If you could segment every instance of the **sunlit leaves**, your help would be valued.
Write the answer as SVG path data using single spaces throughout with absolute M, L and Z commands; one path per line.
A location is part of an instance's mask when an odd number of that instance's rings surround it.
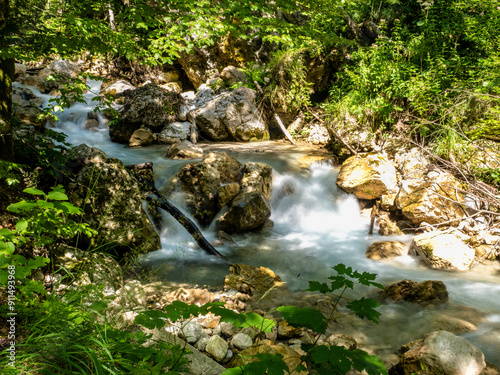
M 301 308 L 294 306 L 281 306 L 276 309 L 282 314 L 284 318 L 291 326 L 298 327 L 303 327 L 308 328 L 314 331 L 314 332 L 323 333 L 326 331 L 327 324 L 326 317 L 322 313 L 317 310 L 310 308 Z

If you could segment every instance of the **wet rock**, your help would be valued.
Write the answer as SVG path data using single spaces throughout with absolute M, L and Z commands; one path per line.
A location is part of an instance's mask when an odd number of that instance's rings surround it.
M 218 230 L 222 230 L 230 234 L 243 232 L 259 228 L 261 226 L 268 220 L 271 215 L 271 208 L 269 202 L 262 193 L 256 191 L 248 193 L 240 193 L 233 199 L 229 208 L 222 216 L 218 218 L 216 223 Z
M 398 223 L 391 219 L 391 215 L 387 213 L 379 212 L 379 216 L 376 221 L 379 227 L 378 233 L 381 235 L 385 236 L 398 235 L 403 235 L 403 234 L 402 230 L 398 227 Z
M 73 184 L 69 185 L 68 191 L 71 202 L 84 210 L 84 220 L 93 228 L 99 228 L 98 234 L 85 240 L 90 246 L 95 247 L 103 246 L 114 253 L 122 255 L 130 251 L 136 254 L 149 252 L 160 248 L 160 240 L 158 235 L 142 207 L 142 196 L 138 182 L 132 177 L 121 161 L 114 159 L 103 159 L 102 152 L 94 152 L 90 147 L 85 150 L 80 150 L 82 155 L 89 154 L 83 159 L 89 163 L 84 165 L 78 173 Z
M 408 246 L 402 242 L 396 241 L 377 241 L 369 246 L 365 254 L 367 258 L 374 260 L 380 260 L 387 259 L 404 255 L 408 255 Z
M 207 353 L 213 357 L 216 361 L 220 362 L 226 357 L 228 349 L 228 345 L 226 341 L 219 336 L 212 336 L 207 340 L 207 344 L 205 349 Z
M 178 119 L 178 110 L 184 99 L 177 93 L 167 91 L 157 86 L 156 84 L 150 83 L 134 90 L 125 92 L 125 102 L 119 118 L 117 122 L 110 125 L 110 137 L 113 142 L 123 143 L 127 144 L 134 131 L 142 127 L 149 128 L 155 133 L 160 131 L 167 125 L 172 123 Z
M 281 278 L 269 268 L 263 267 L 256 267 L 243 264 L 232 264 L 229 268 L 229 274 L 225 276 L 224 283 L 225 288 L 234 289 L 238 290 L 240 292 L 248 294 L 252 294 L 257 291 L 260 292 L 264 292 L 274 286 L 280 286 L 284 284 Z
M 151 145 L 154 141 L 154 137 L 152 131 L 149 129 L 145 128 L 141 128 L 134 131 L 129 140 L 129 146 L 132 147 L 143 147 Z
M 204 105 L 190 112 L 191 118 L 205 138 L 210 140 L 217 141 L 231 140 L 240 141 L 265 140 L 269 139 L 269 131 L 256 105 L 256 92 L 246 87 L 241 87 L 231 92 L 227 92 L 219 95 Z
M 191 133 L 191 123 L 187 122 L 173 122 L 162 129 L 158 136 L 158 143 L 163 144 L 172 144 L 184 141 L 188 139 Z
M 233 199 L 240 191 L 240 185 L 237 183 L 229 183 L 224 185 L 223 185 L 219 188 L 218 193 L 217 203 L 219 208 L 223 207 Z
M 187 193 L 186 201 L 195 218 L 202 224 L 206 225 L 210 223 L 218 211 L 217 202 L 217 193 L 221 183 L 221 179 L 219 171 L 215 168 L 205 163 L 200 162 L 189 164 L 180 169 L 177 175 L 179 184 L 182 190 Z
M 244 166 L 243 171 L 243 175 L 240 183 L 241 185 L 241 191 L 245 193 L 253 192 L 255 191 L 260 192 L 269 200 L 271 196 L 272 188 L 272 167 L 266 164 L 253 162 L 247 162 Z
M 236 182 L 240 181 L 242 166 L 240 162 L 236 159 L 228 155 L 224 152 L 211 152 L 203 158 L 202 162 L 218 170 L 220 174 L 221 183 L 225 183 Z
M 173 159 L 192 159 L 204 157 L 203 156 L 204 153 L 202 149 L 189 141 L 185 140 L 184 141 L 171 145 L 165 154 L 166 157 Z
M 385 298 L 391 299 L 397 301 L 403 301 L 417 303 L 425 305 L 430 304 L 436 304 L 443 303 L 448 301 L 448 292 L 445 285 L 442 281 L 433 281 L 429 280 L 421 282 L 417 282 L 409 280 L 403 280 L 391 284 L 385 287 L 385 289 L 380 294 Z
M 95 119 L 87 119 L 84 124 L 84 129 L 87 130 L 95 131 L 99 126 L 99 122 Z
M 397 197 L 396 202 L 397 206 L 402 210 L 403 215 L 409 219 L 416 225 L 426 222 L 430 224 L 437 224 L 446 222 L 451 226 L 453 219 L 459 221 L 463 216 L 465 212 L 463 202 L 465 194 L 459 181 L 454 178 L 451 174 L 437 170 L 433 170 L 427 174 L 424 183 L 419 180 L 414 180 L 404 183 Z
M 377 199 L 384 195 L 395 192 L 397 185 L 397 177 L 395 168 L 385 155 L 378 153 L 364 153 L 348 158 L 342 165 L 337 181 L 337 185 L 346 192 L 355 194 L 357 198 L 366 200 Z
M 463 338 L 446 331 L 436 331 L 427 335 L 423 340 L 419 340 L 413 343 L 403 354 L 398 365 L 392 368 L 389 373 L 393 375 L 408 375 L 412 374 L 419 375 L 434 374 L 479 375 L 485 369 L 486 365 L 484 358 L 484 354 L 477 348 Z
M 240 332 L 233 336 L 231 340 L 231 344 L 236 348 L 242 350 L 252 346 L 253 342 L 252 338 L 248 335 Z
M 475 254 L 474 249 L 465 244 L 462 240 L 452 233 L 446 233 L 439 231 L 431 231 L 414 237 L 410 246 L 410 254 L 419 256 L 424 262 L 432 268 L 437 269 L 455 271 L 466 271 L 472 266 Z

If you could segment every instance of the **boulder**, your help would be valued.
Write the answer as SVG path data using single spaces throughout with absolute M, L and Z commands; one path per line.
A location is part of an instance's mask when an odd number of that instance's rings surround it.
M 403 280 L 391 284 L 385 287 L 385 288 L 381 293 L 384 298 L 391 299 L 398 302 L 402 301 L 422 304 L 423 305 L 444 303 L 448 301 L 448 292 L 445 285 L 442 281 L 432 281 L 430 280 L 419 282 L 408 280 Z
M 241 186 L 241 191 L 244 193 L 248 193 L 256 191 L 261 193 L 269 200 L 271 196 L 272 188 L 272 167 L 266 164 L 253 162 L 247 162 L 244 166 L 243 171 L 243 175 L 240 182 Z
M 151 130 L 146 128 L 141 128 L 134 131 L 129 140 L 129 146 L 132 147 L 142 147 L 151 145 L 154 141 L 154 136 Z
M 231 201 L 240 191 L 240 185 L 237 183 L 229 183 L 222 185 L 218 190 L 218 194 L 217 201 L 219 209 L 223 208 L 223 207 Z
M 192 126 L 190 122 L 173 122 L 162 129 L 158 136 L 158 143 L 163 144 L 171 144 L 181 142 L 186 140 L 190 137 L 191 133 L 191 126 Z
M 135 87 L 127 81 L 123 80 L 120 80 L 115 82 L 110 85 L 106 86 L 103 84 L 100 91 L 101 95 L 110 95 L 115 97 L 119 96 L 125 92 L 127 90 L 135 90 Z
M 399 363 L 391 369 L 390 374 L 405 375 L 449 374 L 458 375 L 479 375 L 486 367 L 483 352 L 463 338 L 446 331 L 436 331 L 430 333 L 422 340 L 417 341 L 405 348 Z
M 199 158 L 203 157 L 204 153 L 202 149 L 189 141 L 185 139 L 184 141 L 177 143 L 172 144 L 169 148 L 165 154 L 166 157 L 173 159 L 184 159 Z
M 457 222 L 465 215 L 464 200 L 465 195 L 460 182 L 449 173 L 437 170 L 428 172 L 424 180 L 411 180 L 403 184 L 396 199 L 396 204 L 398 208 L 402 210 L 403 215 L 412 221 L 416 225 L 420 225 L 423 221 L 430 224 L 449 223 L 450 226 L 455 219 Z
M 384 195 L 392 193 L 396 191 L 397 183 L 397 175 L 395 167 L 387 158 L 384 154 L 378 153 L 366 153 L 353 156 L 349 158 L 342 164 L 337 181 L 337 185 L 343 190 L 349 193 L 353 193 L 357 198 L 369 200 L 377 199 Z
M 15 67 L 14 78 L 15 81 L 23 79 L 26 75 L 27 69 L 26 65 L 17 63 L 15 63 Z
M 235 289 L 243 293 L 252 294 L 255 292 L 261 292 L 263 293 L 275 286 L 280 286 L 285 284 L 280 277 L 270 269 L 265 267 L 257 267 L 244 264 L 231 264 L 229 268 L 229 274 L 224 277 L 224 288 Z
M 404 255 L 408 255 L 408 246 L 402 242 L 396 241 L 378 241 L 370 245 L 365 254 L 367 258 L 374 260 L 380 260 L 387 259 Z
M 217 219 L 217 226 L 218 230 L 222 230 L 230 234 L 243 232 L 259 228 L 268 220 L 271 215 L 271 208 L 268 199 L 260 192 L 254 191 L 249 193 L 239 193 L 232 201 L 227 211 L 222 216 Z
M 256 95 L 255 91 L 246 87 L 241 87 L 231 92 L 226 92 L 217 96 L 204 105 L 190 112 L 190 116 L 204 137 L 213 141 L 222 141 L 227 140 L 242 141 L 265 140 L 269 139 L 269 132 L 267 127 L 256 104 Z
M 132 91 L 126 91 L 124 107 L 122 109 L 118 121 L 110 125 L 110 137 L 113 142 L 123 143 L 127 144 L 134 131 L 142 127 L 149 128 L 155 133 L 161 131 L 165 126 L 170 124 L 178 119 L 178 110 L 184 99 L 177 93 L 164 90 L 152 82 Z
M 224 152 L 212 152 L 203 158 L 202 162 L 218 170 L 220 174 L 221 178 L 221 183 L 227 183 L 236 182 L 240 181 L 242 166 L 240 162 L 236 159 L 228 155 Z
M 107 158 L 103 152 L 98 152 L 84 145 L 80 145 L 78 160 L 82 160 L 83 166 L 76 175 L 75 181 L 68 186 L 68 195 L 72 203 L 84 210 L 84 220 L 93 228 L 98 229 L 98 235 L 86 240 L 91 247 L 103 247 L 121 256 L 129 252 L 138 254 L 156 250 L 160 248 L 160 239 L 142 207 L 143 198 L 138 183 L 120 161 L 116 159 Z
M 31 89 L 24 87 L 13 87 L 12 90 L 13 115 L 26 124 L 32 125 L 39 128 L 43 128 L 45 121 L 39 117 L 43 114 L 42 107 L 44 103 L 44 99 L 35 95 Z
M 454 271 L 466 271 L 472 266 L 474 259 L 475 253 L 474 249 L 467 245 L 459 238 L 455 234 L 438 231 L 431 231 L 414 237 L 410 246 L 410 255 L 417 255 L 428 265 L 432 268 L 436 269 Z
M 76 78 L 81 72 L 81 68 L 75 63 L 71 61 L 67 60 L 56 60 L 49 64 L 49 69 L 55 73 L 61 75 L 71 78 Z
M 124 308 L 135 310 L 139 307 L 143 308 L 147 307 L 147 295 L 144 286 L 137 280 L 131 280 L 126 283 L 122 288 L 117 291 L 117 297 L 118 295 L 117 303 Z
M 178 179 L 178 183 L 183 191 L 187 194 L 186 200 L 188 207 L 199 222 L 204 225 L 208 225 L 215 216 L 218 211 L 216 195 L 221 183 L 221 179 L 219 171 L 215 168 L 203 162 L 189 164 L 181 168 L 177 175 Z
M 233 66 L 226 66 L 220 74 L 220 76 L 224 82 L 227 86 L 231 86 L 235 84 L 240 82 L 243 83 L 247 83 L 248 79 L 245 73 L 239 69 Z

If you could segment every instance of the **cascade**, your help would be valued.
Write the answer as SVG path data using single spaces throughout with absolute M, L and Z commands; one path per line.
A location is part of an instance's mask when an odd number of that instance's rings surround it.
M 361 272 L 365 271 L 378 274 L 377 281 L 383 283 L 405 279 L 418 281 L 429 280 L 443 280 L 449 292 L 451 306 L 457 309 L 476 308 L 486 315 L 477 330 L 463 335 L 486 354 L 486 360 L 500 367 L 500 277 L 492 270 L 479 266 L 467 273 L 453 273 L 431 270 L 408 255 L 386 262 L 376 262 L 365 257 L 365 251 L 372 242 L 384 240 L 396 240 L 409 243 L 411 236 L 387 237 L 376 235 L 368 236 L 369 219 L 362 216 L 355 198 L 339 190 L 335 183 L 339 171 L 334 166 L 324 163 L 313 164 L 307 173 L 299 172 L 293 163 L 301 152 L 287 149 L 275 154 L 227 152 L 243 162 L 251 160 L 268 163 L 273 167 L 273 191 L 271 199 L 273 228 L 263 232 L 254 232 L 233 236 L 234 243 L 228 242 L 216 247 L 228 260 L 218 259 L 198 249 L 193 240 L 183 227 L 165 213 L 166 226 L 160 230 L 162 249 L 144 256 L 141 262 L 157 269 L 166 279 L 203 285 L 220 286 L 231 262 L 269 267 L 282 277 L 291 290 L 306 289 L 309 280 L 323 281 L 332 274 L 331 267 L 341 262 Z M 119 158 L 127 165 L 152 161 L 157 175 L 156 187 L 161 188 L 184 165 L 191 161 L 171 160 L 163 157 L 165 146 L 151 146 L 146 148 L 132 149 L 111 142 L 104 122 L 99 115 L 99 127 L 93 131 L 85 130 L 84 123 L 88 112 L 93 109 L 92 96 L 98 94 L 100 82 L 90 82 L 91 90 L 87 95 L 87 103 L 78 103 L 61 113 L 56 128 L 68 135 L 67 141 L 74 145 L 85 143 L 89 146 L 100 148 L 109 156 Z M 380 325 L 366 330 L 365 334 L 377 340 L 380 346 L 389 345 L 397 347 L 417 338 L 429 312 L 413 305 L 385 303 L 379 309 L 382 313 Z M 182 195 L 177 192 L 169 199 L 187 214 Z M 203 232 L 208 241 L 216 242 L 214 228 L 210 227 Z

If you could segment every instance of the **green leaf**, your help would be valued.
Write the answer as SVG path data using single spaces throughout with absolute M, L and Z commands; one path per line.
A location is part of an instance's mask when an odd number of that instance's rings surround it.
M 27 188 L 22 191 L 28 194 L 37 195 L 44 195 L 46 194 L 42 191 L 38 189 L 32 188 Z
M 9 241 L 7 242 L 0 241 L 0 254 L 11 254 L 15 251 L 15 247 L 14 243 Z
M 135 318 L 134 323 L 144 326 L 145 328 L 152 329 L 156 328 L 161 329 L 165 324 L 165 319 L 167 318 L 167 314 L 165 312 L 158 310 L 148 310 L 139 313 Z M 173 302 L 178 302 L 177 300 Z
M 28 221 L 24 220 L 22 220 L 16 223 L 16 229 L 20 231 L 21 231 L 25 230 L 28 226 Z
M 317 281 L 309 281 L 309 288 L 305 289 L 308 291 L 318 291 L 323 294 L 329 293 L 333 291 L 326 283 L 321 283 Z
M 326 330 L 327 324 L 325 316 L 317 310 L 310 308 L 299 308 L 295 306 L 281 306 L 276 309 L 282 314 L 284 318 L 291 326 L 298 327 L 303 327 L 311 329 L 315 332 L 320 333 L 324 333 Z
M 53 200 L 68 200 L 68 196 L 62 192 L 56 191 L 52 191 L 47 194 L 47 198 Z
M 170 320 L 174 322 L 181 319 L 189 319 L 191 315 L 194 316 L 199 316 L 200 308 L 196 305 L 189 305 L 183 302 L 179 301 L 175 301 L 171 304 L 166 306 L 165 310 L 168 315 L 167 316 Z
M 255 356 L 259 361 L 254 361 L 242 366 L 230 369 L 224 372 L 223 374 L 228 375 L 237 375 L 241 374 L 250 375 L 260 375 L 264 374 L 273 375 L 282 375 L 290 372 L 290 370 L 283 360 L 283 356 L 279 354 L 272 354 L 267 353 L 263 354 L 259 354 Z
M 33 202 L 22 201 L 20 202 L 14 203 L 8 206 L 7 209 L 8 210 L 15 213 L 19 213 L 21 211 L 28 211 L 37 206 L 37 204 Z
M 346 307 L 352 310 L 359 318 L 366 318 L 378 324 L 378 317 L 382 314 L 374 309 L 381 305 L 373 299 L 367 299 L 363 297 L 358 300 L 351 301 Z

